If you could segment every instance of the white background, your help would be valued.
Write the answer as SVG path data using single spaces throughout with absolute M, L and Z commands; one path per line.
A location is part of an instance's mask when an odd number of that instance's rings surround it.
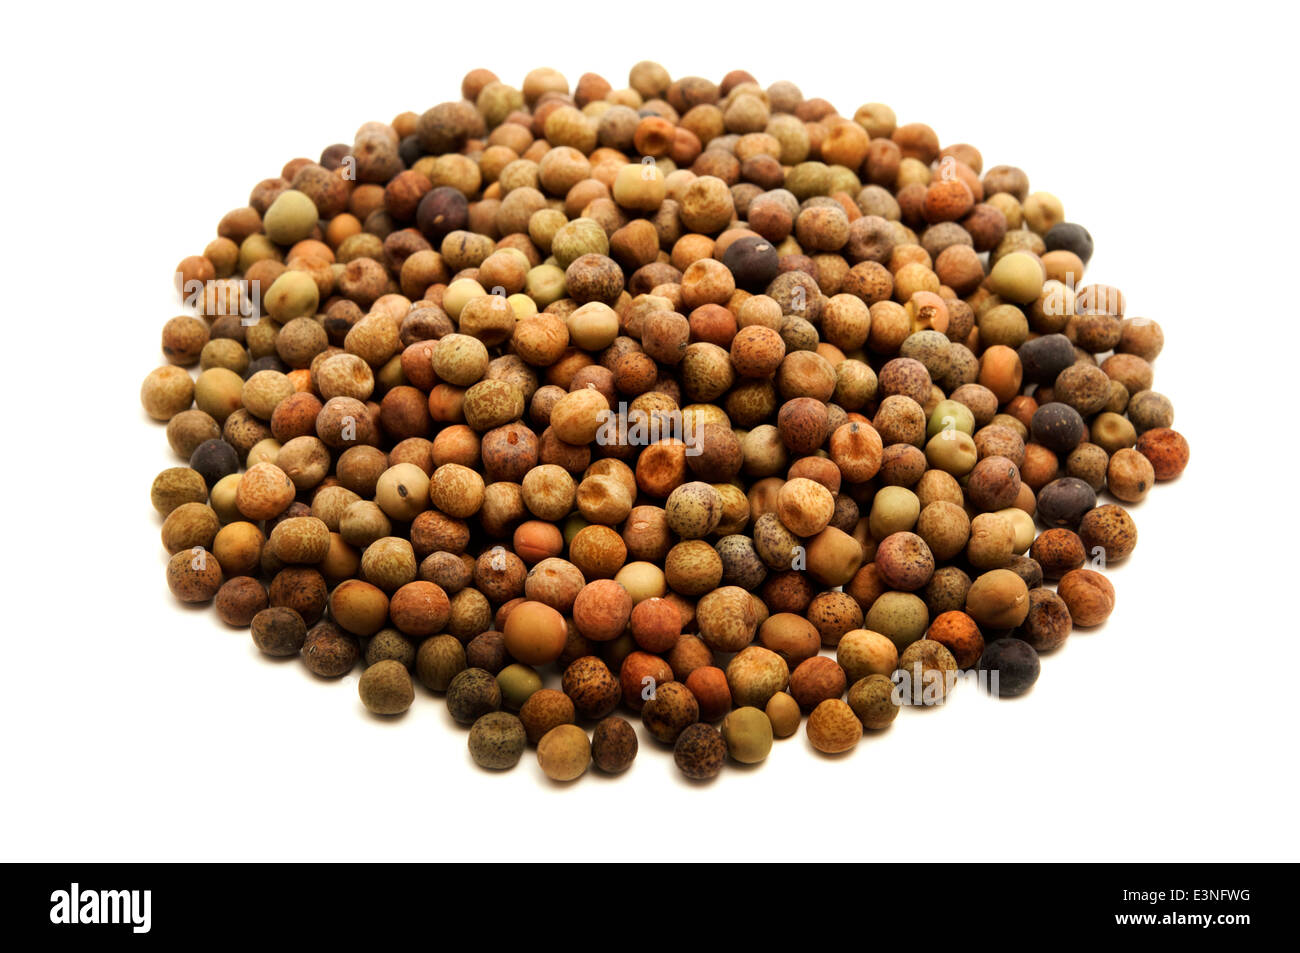
M 4 256 L 3 631 L 9 648 L 0 691 L 0 855 L 5 859 L 1001 859 L 1296 859 L 1295 464 L 1295 81 L 1281 6 L 1101 4 L 859 4 L 765 5 L 312 4 L 230 4 L 8 13 L 4 77 Z M 893 727 L 840 759 L 816 755 L 801 734 L 777 743 L 767 763 L 692 785 L 646 735 L 631 773 L 558 786 L 543 779 L 531 753 L 509 774 L 477 771 L 443 705 L 421 690 L 410 714 L 390 723 L 365 714 L 352 680 L 330 683 L 256 653 L 249 637 L 169 598 L 149 485 L 158 470 L 178 463 L 138 405 L 139 382 L 157 363 L 160 325 L 179 311 L 170 284 L 176 261 L 203 248 L 220 217 L 287 160 L 351 138 L 359 124 L 456 98 L 463 73 L 485 65 L 516 86 L 531 66 L 599 72 L 619 87 L 640 58 L 661 60 L 675 76 L 749 69 L 764 84 L 787 78 L 846 113 L 873 99 L 982 150 L 986 164 L 1015 163 L 1092 232 L 1098 246 L 1088 276 L 1123 288 L 1132 314 L 1158 319 L 1168 338 L 1155 375 L 1193 449 L 1189 470 L 1133 510 L 1142 536 L 1134 556 L 1112 572 L 1119 599 L 1113 619 L 1045 659 L 1038 687 L 1019 701 L 991 702 L 966 685 L 942 711 L 904 711 Z

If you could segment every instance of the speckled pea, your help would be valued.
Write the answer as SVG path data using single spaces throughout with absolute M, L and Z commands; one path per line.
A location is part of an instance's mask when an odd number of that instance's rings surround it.
M 526 734 L 523 724 L 516 715 L 506 712 L 488 712 L 475 720 L 468 733 L 468 748 L 475 763 L 481 767 L 493 770 L 504 770 L 512 768 L 519 762 L 526 745 Z
M 901 709 L 901 705 L 895 700 L 894 683 L 890 677 L 882 674 L 872 674 L 855 682 L 848 691 L 847 702 L 864 727 L 870 730 L 883 730 L 891 725 Z
M 839 754 L 851 750 L 861 738 L 863 725 L 849 704 L 841 699 L 835 698 L 821 701 L 808 717 L 807 734 L 812 747 L 825 754 Z
M 665 515 L 669 528 L 686 540 L 704 538 L 716 528 L 723 515 L 722 500 L 717 490 L 708 483 L 694 481 L 680 485 L 671 492 L 665 505 Z

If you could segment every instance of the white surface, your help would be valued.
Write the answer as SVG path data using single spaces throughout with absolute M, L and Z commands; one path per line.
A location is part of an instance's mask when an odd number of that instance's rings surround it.
M 1293 547 L 1295 450 L 1278 436 L 1294 392 L 1294 266 L 1279 270 L 1295 248 L 1290 58 L 1274 48 L 1290 28 L 1246 4 L 1156 12 L 1139 3 L 1052 11 L 1041 4 L 811 7 L 808 23 L 761 23 L 758 7 L 629 5 L 564 16 L 451 5 L 300 8 L 230 3 L 218 9 L 88 7 L 7 26 L 5 271 L 7 276 L 3 585 L 9 671 L 4 675 L 0 855 L 5 859 L 876 859 L 1296 859 Z M 1104 629 L 1074 634 L 1025 699 L 998 703 L 963 690 L 942 711 L 904 711 L 893 728 L 838 759 L 815 755 L 801 734 L 777 744 L 766 764 L 694 786 L 646 736 L 630 774 L 559 787 L 542 778 L 531 753 L 509 774 L 477 771 L 443 705 L 422 691 L 408 716 L 385 724 L 361 710 L 354 681 L 317 681 L 297 662 L 271 662 L 207 610 L 185 611 L 168 596 L 148 484 L 172 459 L 162 431 L 138 410 L 138 382 L 157 363 L 160 325 L 178 311 L 169 281 L 175 263 L 209 241 L 219 217 L 288 159 L 349 138 L 360 123 L 454 98 L 467 68 L 486 65 L 516 85 L 533 65 L 557 66 L 573 81 L 589 68 L 622 85 L 631 62 L 658 58 L 676 76 L 748 68 L 765 84 L 787 78 L 846 112 L 871 99 L 982 149 L 986 165 L 1016 163 L 1090 229 L 1098 246 L 1088 277 L 1123 287 L 1132 312 L 1159 319 L 1169 342 L 1157 365 L 1156 388 L 1172 397 L 1193 455 L 1187 474 L 1134 509 L 1142 540 L 1127 564 L 1113 571 L 1119 606 Z

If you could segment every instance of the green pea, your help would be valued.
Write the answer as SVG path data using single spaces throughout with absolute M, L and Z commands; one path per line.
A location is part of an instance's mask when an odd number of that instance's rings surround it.
M 929 418 L 927 429 L 927 440 L 946 430 L 955 430 L 972 436 L 975 429 L 974 415 L 966 405 L 954 400 L 944 399 L 936 405 Z
M 515 663 L 504 668 L 495 677 L 500 688 L 504 706 L 512 711 L 519 711 L 528 698 L 543 687 L 542 679 L 534 669 L 526 665 Z
M 265 213 L 263 224 L 266 236 L 272 241 L 280 245 L 290 245 L 310 237 L 318 222 L 319 214 L 316 205 L 309 196 L 300 191 L 289 189 L 280 193 Z
M 731 759 L 744 764 L 759 763 L 768 756 L 773 742 L 773 726 L 767 715 L 757 707 L 743 706 L 729 713 L 722 722 L 721 731 Z

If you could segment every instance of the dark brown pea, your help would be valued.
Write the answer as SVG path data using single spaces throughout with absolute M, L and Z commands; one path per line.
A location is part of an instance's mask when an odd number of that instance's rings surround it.
M 1061 372 L 1072 365 L 1075 360 L 1074 347 L 1066 335 L 1058 333 L 1046 335 L 1027 341 L 1017 349 L 1023 367 L 1023 378 L 1026 383 L 1051 384 Z
M 1062 477 L 1048 483 L 1038 492 L 1036 514 L 1039 520 L 1049 526 L 1077 528 L 1085 513 L 1096 506 L 1096 493 L 1089 484 L 1075 477 Z
M 304 662 L 309 670 L 318 676 L 331 678 L 341 676 L 352 670 L 360 656 L 360 646 L 357 638 L 331 622 L 321 622 L 308 631 L 301 653 Z
M 619 773 L 629 768 L 636 756 L 638 749 L 638 742 L 635 729 L 626 719 L 616 716 L 610 716 L 599 722 L 594 730 L 592 738 L 592 758 L 598 769 L 611 774 Z
M 1067 454 L 1080 444 L 1087 436 L 1087 427 L 1081 415 L 1075 408 L 1060 402 L 1043 404 L 1033 413 L 1030 428 L 1034 441 L 1059 454 Z
M 777 277 L 779 255 L 775 247 L 768 241 L 760 236 L 745 236 L 731 243 L 723 255 L 722 262 L 733 273 L 737 287 L 758 294 Z
M 1073 624 L 1068 607 L 1061 597 L 1049 589 L 1039 587 L 1029 590 L 1029 612 L 1025 620 L 1016 631 L 1016 636 L 1027 643 L 1038 652 L 1052 651 L 1064 643 L 1072 630 Z
M 1041 586 L 1044 580 L 1044 575 L 1041 565 L 1033 558 L 1022 555 L 1014 555 L 1004 567 L 1019 576 L 1025 583 L 1028 588 L 1032 589 Z
M 1001 697 L 1015 697 L 1023 694 L 1032 688 L 1040 673 L 1040 664 L 1037 653 L 1028 643 L 1016 638 L 1002 638 L 989 643 L 979 661 L 977 669 L 991 680 L 995 674 L 997 679 L 997 694 Z

